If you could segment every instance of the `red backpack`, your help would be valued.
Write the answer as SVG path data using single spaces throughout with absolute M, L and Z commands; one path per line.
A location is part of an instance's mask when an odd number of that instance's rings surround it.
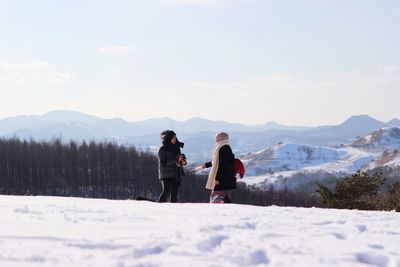
M 238 174 L 240 175 L 240 178 L 243 178 L 245 173 L 245 169 L 244 165 L 240 159 L 235 158 L 234 163 L 234 171 L 235 175 Z

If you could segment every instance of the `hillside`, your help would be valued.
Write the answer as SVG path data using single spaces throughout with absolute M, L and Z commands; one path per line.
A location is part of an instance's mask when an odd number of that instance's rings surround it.
M 400 127 L 388 127 L 386 128 L 381 128 L 376 130 L 365 136 L 360 138 L 350 146 L 366 149 L 372 148 L 379 149 L 395 149 L 400 148 Z
M 308 191 L 313 192 L 316 182 L 320 182 L 326 180 L 332 181 L 332 179 L 353 173 L 359 169 L 368 170 L 372 170 L 383 167 L 400 168 L 400 128 L 396 127 L 388 127 L 376 130 L 358 139 L 350 145 L 337 148 L 333 148 L 310 145 L 288 144 L 281 144 L 273 146 L 259 152 L 250 154 L 242 158 L 248 170 L 247 177 L 244 181 L 248 184 L 264 188 L 268 188 L 269 184 L 281 189 L 287 187 L 294 189 L 307 185 Z
M 348 154 L 345 150 L 309 145 L 287 144 L 280 144 L 256 153 L 247 155 L 243 159 L 245 162 L 248 169 L 247 176 L 284 171 L 296 170 L 308 167 L 316 166 L 339 160 Z
M 382 212 L 294 208 L 286 207 L 259 207 L 240 205 L 182 204 L 163 204 L 135 201 L 118 201 L 52 197 L 28 197 L 0 196 L 0 224 L 0 266 L 197 266 L 291 266 L 400 266 L 400 248 L 398 223 L 400 219 L 400 214 L 393 212 Z

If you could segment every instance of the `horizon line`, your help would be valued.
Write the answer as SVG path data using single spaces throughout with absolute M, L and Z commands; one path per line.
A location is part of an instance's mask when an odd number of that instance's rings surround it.
M 189 118 L 184 120 L 180 120 L 169 117 L 168 116 L 164 117 L 153 117 L 145 119 L 138 120 L 132 121 L 125 119 L 121 117 L 111 117 L 107 118 L 102 116 L 91 114 L 76 110 L 68 109 L 55 109 L 39 114 L 21 114 L 8 116 L 0 118 L 0 122 L 2 120 L 19 117 L 27 117 L 32 116 L 41 117 L 46 115 L 50 113 L 60 112 L 64 112 L 77 113 L 82 115 L 87 116 L 95 117 L 101 120 L 108 120 L 119 119 L 129 123 L 136 123 L 143 122 L 151 120 L 160 120 L 165 119 L 180 123 L 184 123 L 192 120 L 199 119 L 214 122 L 226 123 L 233 124 L 250 127 L 252 128 L 262 126 L 270 123 L 274 123 L 284 127 L 312 128 L 330 126 L 339 125 L 350 119 L 354 117 L 366 116 L 370 118 L 384 123 L 388 123 L 392 120 L 398 120 L 400 119 L 395 117 L 388 121 L 380 120 L 368 114 L 358 114 L 349 116 L 348 118 L 338 124 L 325 124 L 312 126 L 300 125 L 291 125 L 283 124 L 274 120 L 270 120 L 262 123 L 256 124 L 250 124 L 239 122 L 233 122 L 225 120 L 214 120 L 207 118 L 198 116 Z

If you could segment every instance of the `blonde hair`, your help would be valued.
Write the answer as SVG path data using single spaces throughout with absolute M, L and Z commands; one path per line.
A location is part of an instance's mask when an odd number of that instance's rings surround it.
M 220 132 L 216 134 L 215 139 L 216 137 L 216 142 L 219 142 L 225 140 L 229 140 L 229 134 L 228 134 L 224 132 Z

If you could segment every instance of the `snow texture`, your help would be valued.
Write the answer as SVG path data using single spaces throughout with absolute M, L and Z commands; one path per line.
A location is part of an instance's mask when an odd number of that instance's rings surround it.
M 127 266 L 140 267 L 167 266 L 292 266 L 400 266 L 400 214 L 393 212 L 378 212 L 280 207 L 258 207 L 232 204 L 228 205 L 196 204 L 163 204 L 140 201 L 120 201 L 51 197 L 28 197 L 0 196 L 0 266 L 109 266 L 122 267 Z

